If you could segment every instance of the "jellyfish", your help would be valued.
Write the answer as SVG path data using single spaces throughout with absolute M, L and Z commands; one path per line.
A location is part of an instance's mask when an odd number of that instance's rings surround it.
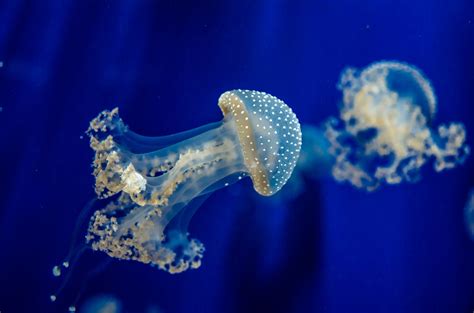
M 465 217 L 465 222 L 466 228 L 471 239 L 474 240 L 474 188 L 472 188 L 468 196 L 468 199 L 464 209 Z
M 465 129 L 461 123 L 452 123 L 448 125 L 441 125 L 435 130 L 433 123 L 436 111 L 436 96 L 430 83 L 418 69 L 410 65 L 397 62 L 377 62 L 360 71 L 350 67 L 342 73 L 338 87 L 343 92 L 343 98 L 339 118 L 331 118 L 326 124 L 325 134 L 330 144 L 329 150 L 336 160 L 332 168 L 332 174 L 337 181 L 347 181 L 354 186 L 370 191 L 374 190 L 382 184 L 398 184 L 404 181 L 413 182 L 419 178 L 420 168 L 430 160 L 434 159 L 434 168 L 437 172 L 453 168 L 464 161 L 469 152 L 469 148 L 465 143 Z
M 78 312 L 81 313 L 111 313 L 132 312 L 123 308 L 122 301 L 117 297 L 110 295 L 105 294 L 103 295 L 99 295 L 88 298 L 80 308 Z M 156 305 L 152 305 L 147 307 L 144 312 L 147 313 L 156 313 L 163 312 Z
M 131 131 L 122 120 L 117 109 L 100 113 L 91 123 L 87 133 L 90 138 L 90 145 L 96 154 L 93 163 L 96 193 L 99 199 L 111 198 L 103 208 L 95 211 L 90 220 L 86 240 L 93 250 L 102 251 L 114 258 L 137 261 L 155 266 L 170 273 L 177 273 L 200 267 L 205 247 L 198 239 L 190 239 L 187 230 L 192 215 L 211 193 L 247 177 L 251 179 L 256 192 L 263 196 L 271 196 L 280 190 L 290 177 L 298 159 L 302 142 L 300 124 L 295 114 L 284 102 L 267 93 L 247 90 L 234 90 L 223 93 L 217 102 L 224 116 L 221 121 L 202 126 L 195 129 L 172 135 L 159 137 L 146 137 Z
M 86 300 L 79 312 L 90 313 L 118 313 L 122 312 L 122 305 L 120 300 L 113 296 L 109 295 L 102 295 L 96 296 L 90 298 Z

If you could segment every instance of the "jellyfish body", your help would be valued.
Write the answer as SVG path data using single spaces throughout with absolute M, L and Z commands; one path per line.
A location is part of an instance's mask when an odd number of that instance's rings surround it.
M 255 190 L 262 195 L 269 196 L 280 190 L 290 176 L 297 161 L 301 145 L 301 131 L 297 117 L 284 102 L 266 93 L 246 90 L 234 90 L 221 95 L 218 103 L 225 117 L 221 122 L 203 126 L 197 129 L 165 137 L 145 137 L 130 131 L 118 115 L 118 109 L 103 112 L 91 122 L 88 132 L 91 147 L 95 152 L 94 164 L 95 188 L 98 198 L 106 198 L 117 195 L 106 207 L 95 212 L 90 222 L 87 238 L 93 249 L 103 251 L 115 258 L 133 260 L 154 265 L 171 273 L 176 273 L 200 266 L 204 247 L 198 240 L 188 238 L 187 229 L 190 218 L 210 193 L 248 176 L 252 179 Z
M 464 209 L 465 217 L 465 223 L 467 231 L 471 239 L 474 240 L 474 187 L 470 192 Z
M 436 111 L 436 98 L 430 83 L 418 69 L 406 64 L 395 62 L 379 62 L 369 66 L 360 72 L 352 68 L 347 69 L 342 73 L 339 86 L 343 93 L 343 99 L 339 118 L 330 119 L 326 126 L 326 137 L 330 143 L 330 152 L 336 157 L 332 171 L 334 178 L 339 181 L 347 181 L 359 188 L 374 190 L 382 183 L 397 184 L 403 181 L 415 181 L 419 176 L 419 169 L 432 157 L 435 161 L 434 166 L 436 171 L 452 168 L 463 162 L 469 151 L 465 143 L 465 127 L 459 123 L 452 123 L 448 126 L 442 125 L 436 130 L 431 127 Z

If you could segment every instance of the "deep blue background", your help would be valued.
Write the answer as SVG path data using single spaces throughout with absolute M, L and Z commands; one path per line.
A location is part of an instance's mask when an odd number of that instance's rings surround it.
M 60 303 L 49 305 L 48 296 L 57 284 L 50 269 L 66 255 L 75 221 L 82 207 L 92 196 L 91 153 L 86 139 L 80 139 L 91 118 L 103 109 L 118 106 L 131 129 L 147 135 L 164 135 L 202 125 L 222 118 L 216 103 L 221 92 L 236 88 L 258 89 L 271 93 L 290 104 L 302 122 L 317 124 L 336 113 L 340 94 L 335 87 L 341 70 L 348 65 L 362 67 L 380 59 L 395 59 L 418 65 L 432 81 L 440 102 L 435 123 L 455 121 L 465 122 L 471 147 L 474 139 L 474 0 L 399 0 L 185 1 L 123 1 L 46 1 L 2 0 L 0 4 L 0 107 L 0 308 L 2 312 L 65 312 L 83 274 L 107 258 L 99 253 L 85 255 Z M 388 187 L 369 194 L 332 181 L 308 182 L 308 192 L 292 202 L 264 201 L 253 196 L 249 181 L 215 193 L 196 214 L 190 232 L 207 246 L 202 268 L 174 276 L 141 264 L 115 261 L 91 281 L 83 297 L 104 293 L 115 294 L 129 311 L 141 312 L 151 304 L 159 305 L 165 313 L 182 312 L 472 312 L 474 308 L 474 243 L 468 239 L 463 223 L 463 208 L 469 188 L 474 185 L 474 162 L 472 156 L 464 166 L 438 175 L 428 165 L 419 183 Z

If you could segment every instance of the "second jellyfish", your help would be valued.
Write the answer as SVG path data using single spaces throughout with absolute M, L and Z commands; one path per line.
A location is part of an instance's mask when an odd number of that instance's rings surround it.
M 430 83 L 419 70 L 407 64 L 396 62 L 377 62 L 360 71 L 350 68 L 344 71 L 340 80 L 339 87 L 344 95 L 339 117 L 329 121 L 326 126 L 326 137 L 330 143 L 330 151 L 336 160 L 332 170 L 334 178 L 339 181 L 347 181 L 359 188 L 374 190 L 382 183 L 397 184 L 403 181 L 412 181 L 418 178 L 420 168 L 430 159 L 434 159 L 436 172 L 451 168 L 463 162 L 469 151 L 465 143 L 465 129 L 461 123 L 453 123 L 433 128 L 433 121 L 436 111 L 436 97 Z

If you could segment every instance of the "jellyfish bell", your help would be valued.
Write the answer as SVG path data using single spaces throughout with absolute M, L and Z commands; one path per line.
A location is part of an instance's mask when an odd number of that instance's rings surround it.
M 261 195 L 270 196 L 279 191 L 290 177 L 298 159 L 301 146 L 301 130 L 297 117 L 285 103 L 274 96 L 261 92 L 246 90 L 235 90 L 223 93 L 217 102 L 224 115 L 223 120 L 188 131 L 165 137 L 145 137 L 132 132 L 119 117 L 117 109 L 102 112 L 91 122 L 88 132 L 91 147 L 95 152 L 94 164 L 95 187 L 98 198 L 117 197 L 102 209 L 95 212 L 90 222 L 87 239 L 94 250 L 104 251 L 110 256 L 121 259 L 134 260 L 153 265 L 171 273 L 176 273 L 200 266 L 204 247 L 197 239 L 188 239 L 187 228 L 190 218 L 209 194 L 216 190 L 227 186 L 247 176 L 251 178 L 255 190 Z
M 414 105 L 420 107 L 422 114 L 430 124 L 435 116 L 437 101 L 434 91 L 430 82 L 419 69 L 412 65 L 394 61 L 382 61 L 373 63 L 363 70 L 360 74 L 359 80 L 364 84 L 377 84 L 379 80 L 384 80 L 388 89 L 396 93 L 400 99 L 405 99 Z M 340 81 L 345 81 L 344 76 Z
M 339 181 L 348 181 L 354 186 L 368 190 L 374 190 L 382 183 L 397 184 L 403 181 L 416 181 L 419 177 L 419 169 L 430 159 L 434 159 L 436 171 L 452 168 L 463 162 L 469 151 L 465 143 L 465 127 L 459 123 L 438 126 L 438 130 L 431 128 L 436 110 L 436 97 L 430 83 L 419 70 L 410 65 L 397 62 L 377 62 L 361 71 L 351 68 L 345 70 L 341 76 L 339 87 L 344 94 L 339 118 L 332 118 L 326 125 L 326 136 L 331 144 L 330 150 L 336 160 L 332 170 L 334 178 Z
M 236 90 L 222 94 L 219 100 L 219 105 L 225 116 L 231 116 L 235 123 L 236 129 L 246 168 L 253 182 L 255 190 L 261 195 L 270 196 L 280 190 L 290 177 L 298 159 L 302 143 L 300 125 L 296 116 L 284 102 L 266 93 L 244 90 Z

